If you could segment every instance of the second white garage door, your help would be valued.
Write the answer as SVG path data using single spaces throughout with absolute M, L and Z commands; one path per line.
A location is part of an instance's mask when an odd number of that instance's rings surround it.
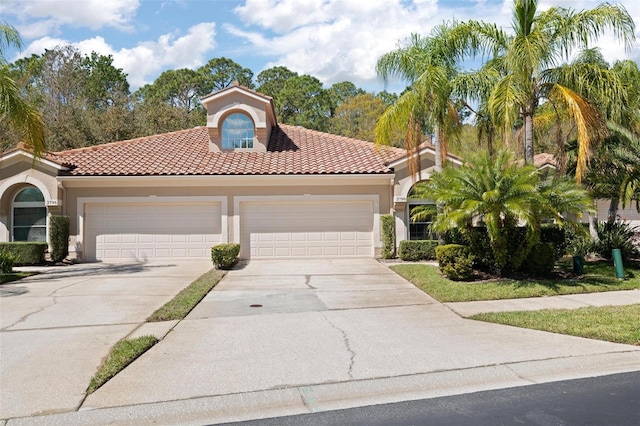
M 297 202 L 275 203 L 270 202 L 240 203 L 242 257 L 247 258 L 326 257 L 374 257 L 373 240 L 373 201 L 336 202 Z
M 132 259 L 144 260 L 167 259 L 209 259 L 211 246 L 221 243 L 221 203 L 173 203 L 169 204 L 153 203 L 134 203 L 110 204 L 86 204 L 85 209 L 85 235 L 84 242 L 85 260 L 92 261 L 98 260 L 109 261 Z

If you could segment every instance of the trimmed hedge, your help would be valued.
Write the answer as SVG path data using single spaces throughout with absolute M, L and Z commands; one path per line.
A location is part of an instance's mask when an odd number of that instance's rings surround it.
M 14 256 L 10 253 L 4 251 L 0 251 L 0 273 L 5 274 L 9 274 L 13 272 L 13 268 L 15 261 Z
M 398 255 L 402 260 L 407 261 L 432 260 L 436 258 L 436 248 L 439 243 L 437 240 L 404 240 L 400 242 Z
M 240 244 L 231 243 L 227 244 L 221 244 L 211 247 L 211 253 L 212 261 L 216 268 L 221 269 L 226 269 L 230 268 L 235 264 L 240 251 Z
M 381 215 L 382 233 L 382 246 L 381 255 L 383 259 L 390 259 L 395 257 L 395 224 L 394 219 L 392 215 Z
M 522 269 L 537 276 L 543 276 L 548 275 L 553 271 L 556 259 L 557 251 L 554 243 L 539 243 L 534 246 L 528 256 L 524 261 L 522 265 Z
M 50 216 L 49 228 L 50 250 L 50 255 L 53 262 L 61 262 L 68 256 L 69 234 L 69 216 L 57 216 Z
M 13 255 L 15 261 L 15 265 L 39 265 L 44 264 L 45 260 L 44 255 L 48 247 L 47 242 L 2 242 L 0 245 L 0 252 L 4 252 Z
M 456 281 L 468 280 L 473 275 L 473 257 L 469 252 L 469 248 L 465 246 L 456 244 L 447 244 L 436 247 L 435 251 L 441 272 L 449 279 Z

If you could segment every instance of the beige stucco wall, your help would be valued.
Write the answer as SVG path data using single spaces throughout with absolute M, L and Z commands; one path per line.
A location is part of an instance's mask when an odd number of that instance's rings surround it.
M 35 164 L 30 158 L 26 158 L 22 161 L 15 161 L 0 163 L 0 241 L 9 241 L 12 217 L 11 210 L 12 203 L 14 198 L 19 191 L 29 186 L 34 186 L 40 189 L 44 196 L 47 204 L 58 204 L 58 206 L 53 205 L 47 206 L 48 216 L 62 213 L 63 194 L 59 186 L 56 178 L 57 170 L 42 164 L 36 161 Z
M 636 208 L 635 202 L 632 202 L 631 205 L 628 205 L 623 209 L 621 202 L 618 206 L 617 216 L 618 220 L 627 222 L 632 226 L 640 226 L 640 213 Z M 608 217 L 608 212 L 610 204 L 610 200 L 597 200 L 597 209 L 598 221 L 607 221 Z
M 378 201 L 378 210 L 375 214 L 388 214 L 391 210 L 391 176 L 368 178 L 378 182 L 374 184 L 367 184 L 367 177 L 362 177 L 351 185 L 349 177 L 313 177 L 306 179 L 299 176 L 282 177 L 277 184 L 267 184 L 274 179 L 257 176 L 249 177 L 234 185 L 227 176 L 222 178 L 211 177 L 195 180 L 182 186 L 179 178 L 170 181 L 166 179 L 148 180 L 146 186 L 136 186 L 135 177 L 126 181 L 106 178 L 92 182 L 62 181 L 65 188 L 65 199 L 64 214 L 70 215 L 70 252 L 81 251 L 81 246 L 78 242 L 78 237 L 83 231 L 80 227 L 79 216 L 84 213 L 78 211 L 85 199 L 105 199 L 101 202 L 117 201 L 126 203 L 126 198 L 136 199 L 137 203 L 144 198 L 157 202 L 162 197 L 181 197 L 181 201 L 188 202 L 190 197 L 225 197 L 227 209 L 221 213 L 227 216 L 228 241 L 233 241 L 238 236 L 234 235 L 234 216 L 239 215 L 235 210 L 235 197 L 273 197 L 273 201 L 286 201 L 289 196 L 297 200 L 319 196 L 329 199 L 334 195 L 342 200 L 360 196 L 375 196 Z M 381 244 L 379 240 L 374 242 L 377 255 Z M 313 181 L 306 184 L 300 181 Z M 77 186 L 90 184 L 94 186 Z
M 227 116 L 235 112 L 242 113 L 250 117 L 254 124 L 254 128 L 255 132 L 252 151 L 262 152 L 266 152 L 272 128 L 276 124 L 272 118 L 272 114 L 267 113 L 272 109 L 270 103 L 265 99 L 253 96 L 249 96 L 244 92 L 236 91 L 232 90 L 221 94 L 220 97 L 206 100 L 205 106 L 207 110 L 207 124 L 211 141 L 209 149 L 213 152 L 218 152 L 222 151 L 221 131 L 222 123 Z

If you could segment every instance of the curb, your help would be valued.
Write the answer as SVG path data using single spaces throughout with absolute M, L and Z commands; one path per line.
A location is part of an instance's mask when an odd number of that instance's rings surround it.
M 6 426 L 21 425 L 47 425 L 166 424 L 214 424 L 293 415 L 439 397 L 558 381 L 601 376 L 636 371 L 640 371 L 639 349 L 625 352 L 547 359 L 478 367 L 466 369 L 428 372 L 406 376 L 391 377 L 264 390 L 244 393 L 209 396 L 188 399 L 127 406 L 93 409 L 87 406 L 79 411 L 45 416 L 9 419 Z

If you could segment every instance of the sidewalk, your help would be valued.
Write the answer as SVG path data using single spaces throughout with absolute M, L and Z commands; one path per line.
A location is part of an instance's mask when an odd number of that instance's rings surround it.
M 595 293 L 540 297 L 483 301 L 461 302 L 445 303 L 443 304 L 462 317 L 469 317 L 481 313 L 496 312 L 519 311 L 527 311 L 549 309 L 574 309 L 587 307 L 591 306 L 598 307 L 610 305 L 613 306 L 640 304 L 640 289 L 617 291 Z

